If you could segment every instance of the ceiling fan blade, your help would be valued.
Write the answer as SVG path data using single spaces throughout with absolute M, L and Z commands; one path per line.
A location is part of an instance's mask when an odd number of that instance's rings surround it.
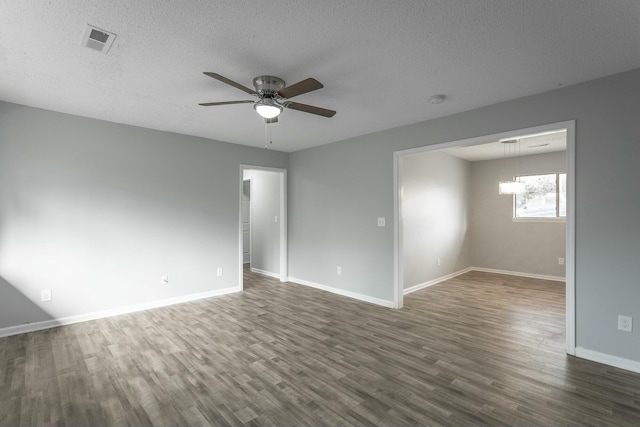
M 218 80 L 229 85 L 241 90 L 252 95 L 257 95 L 257 93 L 252 89 L 246 87 L 227 78 L 216 73 L 208 72 L 203 72 L 203 74 Z
M 235 101 L 219 102 L 201 103 L 198 105 L 203 106 L 208 106 L 227 105 L 234 104 L 249 103 L 253 103 L 256 101 L 250 100 L 243 100 L 241 101 Z
M 272 118 L 269 119 L 267 118 L 264 119 L 266 125 L 267 124 L 271 124 L 276 123 L 278 122 L 278 118 L 276 117 Z
M 322 116 L 330 118 L 336 114 L 336 111 L 331 110 L 305 104 L 298 103 L 294 102 L 286 102 L 282 104 L 287 108 L 291 109 L 305 112 Z
M 320 82 L 312 78 L 308 78 L 297 83 L 282 89 L 277 92 L 279 96 L 286 99 L 290 98 L 309 92 L 319 89 L 324 87 Z

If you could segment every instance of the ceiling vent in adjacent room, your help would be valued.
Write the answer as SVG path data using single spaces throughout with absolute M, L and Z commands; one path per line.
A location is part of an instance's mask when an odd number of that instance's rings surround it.
M 117 35 L 87 24 L 82 37 L 81 45 L 101 52 L 107 54 Z

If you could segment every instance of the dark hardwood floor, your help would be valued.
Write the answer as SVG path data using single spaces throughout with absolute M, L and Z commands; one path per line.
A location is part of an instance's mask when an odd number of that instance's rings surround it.
M 406 296 L 404 310 L 387 309 L 294 284 L 246 273 L 244 293 L 189 303 L 0 339 L 0 425 L 155 425 L 254 425 L 259 426 L 344 425 L 449 425 L 640 426 L 640 375 L 564 355 L 564 286 L 560 283 L 473 272 Z

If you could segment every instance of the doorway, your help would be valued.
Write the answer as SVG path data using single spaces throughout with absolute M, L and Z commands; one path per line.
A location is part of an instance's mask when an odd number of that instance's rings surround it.
M 251 216 L 250 206 L 251 184 L 251 179 L 249 178 L 243 180 L 243 189 L 241 199 L 242 236 L 243 265 L 250 264 L 250 260 L 251 250 L 250 246 L 251 240 L 251 224 L 250 220 Z
M 456 148 L 478 146 L 493 142 L 521 136 L 547 133 L 562 130 L 566 131 L 566 201 L 565 254 L 566 277 L 566 350 L 568 354 L 575 354 L 575 276 L 574 272 L 575 260 L 575 212 L 574 208 L 575 168 L 575 121 L 570 121 L 529 128 L 462 140 L 454 141 L 395 152 L 394 157 L 394 284 L 394 297 L 395 307 L 401 308 L 403 304 L 405 277 L 404 267 L 406 259 L 403 231 L 403 192 L 402 183 L 404 162 L 412 155 L 434 151 L 441 151 Z M 436 264 L 440 265 L 439 258 Z
M 286 186 L 287 178 L 285 169 L 246 165 L 241 165 L 239 180 L 239 273 L 240 289 L 244 289 L 243 271 L 246 265 L 252 272 L 276 278 L 283 282 L 287 281 L 288 277 L 287 268 L 287 247 Z

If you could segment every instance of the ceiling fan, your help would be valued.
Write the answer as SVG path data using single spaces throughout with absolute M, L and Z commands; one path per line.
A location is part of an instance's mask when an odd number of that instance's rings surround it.
M 258 114 L 264 118 L 267 124 L 274 123 L 278 121 L 277 117 L 285 108 L 318 115 L 329 118 L 335 115 L 336 111 L 310 105 L 289 101 L 287 99 L 322 88 L 323 86 L 320 82 L 312 78 L 308 78 L 285 88 L 285 81 L 275 76 L 259 76 L 253 79 L 253 85 L 255 89 L 251 89 L 229 79 L 216 73 L 208 72 L 204 72 L 204 74 L 243 91 L 258 98 L 258 101 L 250 100 L 246 100 L 219 102 L 201 103 L 200 106 L 213 106 L 246 103 L 253 103 L 254 108 Z

